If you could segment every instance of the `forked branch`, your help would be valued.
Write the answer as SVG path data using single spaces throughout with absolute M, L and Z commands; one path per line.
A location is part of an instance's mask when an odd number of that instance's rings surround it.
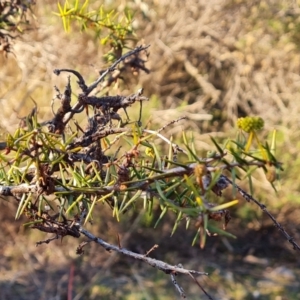
M 95 242 L 104 248 L 108 251 L 115 251 L 121 254 L 146 263 L 153 267 L 162 271 L 167 274 L 171 274 L 172 282 L 175 286 L 181 297 L 182 298 L 187 299 L 183 290 L 178 284 L 174 277 L 175 275 L 179 274 L 183 274 L 191 276 L 195 281 L 194 275 L 208 275 L 208 273 L 196 271 L 197 270 L 190 270 L 183 268 L 181 264 L 177 265 L 178 266 L 171 265 L 163 261 L 152 258 L 146 255 L 139 254 L 118 246 L 112 245 L 106 242 L 100 238 L 95 236 L 91 233 L 83 228 L 79 224 L 79 232 L 86 236 L 89 240 Z M 212 299 L 210 295 L 201 287 L 201 288 L 204 293 L 208 298 L 208 299 Z

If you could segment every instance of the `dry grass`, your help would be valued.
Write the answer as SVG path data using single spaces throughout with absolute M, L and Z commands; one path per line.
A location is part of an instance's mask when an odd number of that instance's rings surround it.
M 267 131 L 276 128 L 279 132 L 279 153 L 286 169 L 282 178 L 279 196 L 273 193 L 261 174 L 257 175 L 254 184 L 268 206 L 273 207 L 279 221 L 299 240 L 299 153 L 300 78 L 299 74 L 300 58 L 299 50 L 300 12 L 297 2 L 269 1 L 212 1 L 192 0 L 154 1 L 120 1 L 119 9 L 123 9 L 125 3 L 137 11 L 135 20 L 138 36 L 151 45 L 149 66 L 153 73 L 136 78 L 136 87 L 145 87 L 145 95 L 152 96 L 157 105 L 151 121 L 156 127 L 182 115 L 188 115 L 188 121 L 177 126 L 170 135 L 182 130 L 193 131 L 200 152 L 210 148 L 208 132 L 215 131 L 214 135 L 221 138 L 231 134 L 234 122 L 238 116 L 258 114 L 265 119 Z M 210 240 L 205 251 L 190 247 L 191 237 L 182 229 L 171 239 L 167 221 L 162 229 L 154 232 L 146 227 L 137 230 L 129 225 L 134 218 L 116 226 L 108 211 L 102 212 L 92 230 L 115 242 L 116 233 L 121 233 L 124 243 L 133 250 L 145 252 L 155 243 L 161 244 L 155 255 L 171 262 L 200 267 L 212 274 L 210 278 L 200 282 L 218 299 L 252 299 L 257 295 L 257 299 L 297 299 L 300 288 L 297 282 L 299 259 L 283 239 L 264 218 L 257 216 L 248 204 L 242 203 L 236 213 L 236 219 L 228 229 L 239 237 L 237 241 L 229 241 L 219 238 Z M 39 233 L 29 233 L 21 227 L 21 223 L 13 221 L 15 208 L 4 201 L 1 205 L 1 234 L 0 244 L 1 254 L 0 299 L 66 299 L 70 269 L 74 266 L 73 298 L 81 299 L 174 299 L 176 294 L 169 280 L 158 272 L 144 268 L 137 264 L 115 257 L 94 245 L 89 246 L 86 255 L 77 258 L 74 254 L 78 241 L 70 239 L 35 248 L 35 242 L 45 237 Z M 26 34 L 14 44 L 15 57 L 0 58 L 0 96 L 2 107 L 0 114 L 0 124 L 4 131 L 14 132 L 19 117 L 26 115 L 33 107 L 32 98 L 38 103 L 40 119 L 47 120 L 51 115 L 49 107 L 54 94 L 53 85 L 65 86 L 65 77 L 55 77 L 52 69 L 65 67 L 74 68 L 94 79 L 97 75 L 97 69 L 103 69 L 102 50 L 89 34 L 74 32 L 70 35 L 63 32 L 61 23 L 49 12 L 56 9 L 56 4 L 50 0 L 46 5 L 37 5 L 36 12 L 38 19 L 35 30 Z M 187 291 L 190 299 L 198 299 L 199 291 L 188 279 L 180 278 L 180 282 Z M 128 94 L 133 88 L 126 85 L 116 86 L 113 92 Z M 124 238 L 127 229 L 131 232 Z
M 152 45 L 150 63 L 153 71 L 151 81 L 151 85 L 147 85 L 152 94 L 157 93 L 162 99 L 166 108 L 174 108 L 181 106 L 183 101 L 187 104 L 198 103 L 198 109 L 193 105 L 192 112 L 199 113 L 204 110 L 211 113 L 212 109 L 221 109 L 225 119 L 231 121 L 236 119 L 240 114 L 262 114 L 270 126 L 277 124 L 294 126 L 299 109 L 294 100 L 299 96 L 299 69 L 300 57 L 298 51 L 298 41 L 293 38 L 295 29 L 287 30 L 299 22 L 299 8 L 294 5 L 283 7 L 280 1 L 247 1 L 247 4 L 237 1 L 190 1 L 181 2 L 159 1 L 154 8 L 150 5 L 145 12 L 150 21 L 140 20 L 139 26 L 144 26 L 143 37 Z M 294 15 L 287 14 L 292 10 Z

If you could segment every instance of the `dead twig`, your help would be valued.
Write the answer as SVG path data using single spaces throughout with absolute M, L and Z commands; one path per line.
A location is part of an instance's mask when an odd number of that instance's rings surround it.
M 151 249 L 146 252 L 145 256 L 147 256 L 153 251 L 159 247 L 156 243 Z
M 48 244 L 52 241 L 60 238 L 60 236 L 58 235 L 56 235 L 51 238 L 44 240 L 40 241 L 36 243 L 36 247 L 40 245 L 46 243 L 44 244 Z
M 300 251 L 300 246 L 295 242 L 293 237 L 292 237 L 287 233 L 283 227 L 267 209 L 265 205 L 261 203 L 246 192 L 236 184 L 224 175 L 221 175 L 220 179 L 221 178 L 225 181 L 232 185 L 233 187 L 237 189 L 237 190 L 246 201 L 255 203 L 258 207 L 259 206 L 262 211 L 267 214 L 269 218 L 273 221 L 274 224 L 285 237 L 288 241 L 288 242 L 292 244 L 294 249 Z
M 208 276 L 208 273 L 196 271 L 194 270 L 188 270 L 177 266 L 173 266 L 162 261 L 148 257 L 142 254 L 139 254 L 118 246 L 112 245 L 97 237 L 93 235 L 93 234 L 81 227 L 79 227 L 79 232 L 84 235 L 90 240 L 93 241 L 98 244 L 104 248 L 108 251 L 115 251 L 119 253 L 137 260 L 142 261 L 162 271 L 167 274 L 176 273 L 187 274 L 204 275 Z
M 176 289 L 179 293 L 181 298 L 184 299 L 186 299 L 186 296 L 182 287 L 180 286 L 179 285 L 176 280 L 175 277 L 175 275 L 173 274 L 169 275 L 171 276 L 171 280 Z

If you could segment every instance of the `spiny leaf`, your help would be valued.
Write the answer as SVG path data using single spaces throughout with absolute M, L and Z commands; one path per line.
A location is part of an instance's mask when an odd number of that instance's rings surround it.
M 137 190 L 137 192 L 130 198 L 131 199 L 127 201 L 126 205 L 123 205 L 125 206 L 121 208 L 120 206 L 120 213 L 125 212 L 128 207 L 136 202 L 137 199 L 140 198 L 141 195 L 143 191 L 141 190 Z
M 266 161 L 267 161 L 267 155 L 266 151 L 259 140 L 257 135 L 254 131 L 253 134 L 257 142 L 262 158 Z
M 208 207 L 208 211 L 212 212 L 216 212 L 227 208 L 237 204 L 238 202 L 238 200 L 232 200 L 232 201 L 219 205 L 209 208 Z
M 84 195 L 82 194 L 80 194 L 76 199 L 76 200 L 72 202 L 72 204 L 68 207 L 66 211 L 66 215 L 68 215 L 73 208 L 78 204 L 79 204 L 79 202 L 83 199 Z
M 166 160 L 167 162 L 167 167 L 166 167 L 168 170 L 171 166 L 171 162 L 173 161 L 173 150 L 172 141 L 173 139 L 171 135 L 170 140 L 168 152 L 168 159 Z
M 186 149 L 187 148 L 189 156 L 189 159 L 194 160 L 200 163 L 200 161 L 198 157 L 197 156 L 187 144 L 185 144 Z
M 89 0 L 85 0 L 85 1 L 81 8 L 80 9 L 79 13 L 82 14 L 86 13 L 85 12 L 85 8 L 86 9 L 89 2 Z
M 162 170 L 162 163 L 161 159 L 160 154 L 157 148 L 154 144 L 151 144 L 152 147 L 155 153 L 155 157 L 158 165 L 158 169 L 161 170 Z
M 24 223 L 23 226 L 26 227 L 28 226 L 37 224 L 42 223 L 45 221 L 41 219 L 33 221 L 32 222 Z
M 250 193 L 252 196 L 253 194 L 253 187 L 252 178 L 250 175 L 246 177 L 248 177 L 248 178 Z
M 192 242 L 192 246 L 194 246 L 196 243 L 200 235 L 200 233 L 201 229 L 199 227 L 196 233 Z
M 207 188 L 206 192 L 210 191 L 215 185 L 218 181 L 222 172 L 220 169 L 219 171 L 215 172 L 212 177 L 211 181 L 208 187 Z
M 236 239 L 236 236 L 230 233 L 215 226 L 211 224 L 208 224 L 207 229 L 212 233 L 216 233 L 222 236 L 224 236 Z
M 277 168 L 279 166 L 282 171 L 283 169 L 278 162 L 274 155 L 273 155 L 268 143 L 266 141 L 266 144 L 264 148 L 266 149 L 268 157 L 269 157 L 269 159 L 272 163 L 277 164 Z
M 183 211 L 179 211 L 177 217 L 177 218 L 173 227 L 171 234 L 172 237 L 175 232 L 182 218 L 183 213 L 181 212 Z
M 116 218 L 118 222 L 120 221 L 119 217 L 119 213 L 118 200 L 117 196 L 115 196 L 113 197 L 114 201 L 113 213 L 113 217 L 117 217 Z
M 38 215 L 41 216 L 42 211 L 44 207 L 43 206 L 44 200 L 44 196 L 42 195 L 39 196 L 38 209 Z
M 224 152 L 223 150 L 212 136 L 210 136 L 210 138 L 216 147 L 221 156 L 223 156 Z
M 157 227 L 159 223 L 165 215 L 166 214 L 168 210 L 168 206 L 165 206 L 162 211 L 154 226 L 155 229 Z
M 23 194 L 18 207 L 16 214 L 15 219 L 19 219 L 19 218 L 23 213 L 26 207 L 31 199 L 32 193 L 27 193 L 29 194 Z
M 153 208 L 153 198 L 149 199 L 148 200 L 146 196 L 145 195 L 144 199 L 147 204 L 147 202 L 149 203 L 148 208 L 148 212 L 149 216 L 152 216 Z
M 90 206 L 89 205 L 89 209 L 86 217 L 84 223 L 84 225 L 87 223 L 90 218 L 91 218 L 93 209 L 96 203 L 97 198 L 95 197 L 94 197 L 92 202 Z
M 272 139 L 270 149 L 270 153 L 274 156 L 275 156 L 276 150 L 276 136 L 277 132 L 278 131 L 274 130 L 272 135 Z
M 191 221 L 191 219 L 192 218 L 188 217 L 186 219 L 186 231 L 188 229 Z

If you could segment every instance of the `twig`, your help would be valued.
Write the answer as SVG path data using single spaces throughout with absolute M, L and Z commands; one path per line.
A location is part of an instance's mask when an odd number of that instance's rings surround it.
M 0 195 L 3 196 L 15 196 L 16 194 L 20 194 L 37 193 L 39 189 L 37 185 L 19 184 L 21 185 L 13 186 L 1 186 L 0 184 Z
M 127 107 L 133 104 L 137 101 L 145 101 L 149 100 L 149 98 L 142 96 L 142 90 L 141 88 L 138 92 L 128 96 L 122 96 L 118 95 L 114 96 L 108 96 L 98 97 L 94 96 L 86 97 L 84 100 L 84 104 L 99 108 L 99 107 L 103 107 L 112 108 L 114 112 L 116 112 L 121 108 L 125 109 Z
M 88 87 L 85 93 L 86 95 L 90 94 L 91 91 L 95 89 L 100 82 L 104 79 L 107 74 L 115 70 L 116 66 L 123 61 L 128 57 L 132 55 L 147 49 L 150 45 L 146 46 L 141 46 L 137 47 L 131 51 L 125 54 L 121 57 L 114 63 L 105 71 L 104 71 L 98 79 Z
M 92 134 L 87 136 L 83 136 L 73 140 L 75 141 L 71 143 L 67 146 L 67 150 L 81 146 L 82 147 L 86 147 L 95 142 L 107 136 L 114 134 L 124 133 L 130 130 L 127 128 L 108 128 L 108 129 L 97 131 L 96 132 Z
M 56 235 L 51 238 L 37 242 L 36 245 L 36 247 L 40 245 L 46 243 L 44 244 L 48 244 L 52 241 L 59 238 L 61 236 L 58 235 Z
M 131 51 L 130 51 L 122 56 L 105 71 L 101 74 L 99 78 L 89 86 L 86 85 L 82 75 L 78 72 L 74 70 L 70 69 L 55 69 L 54 72 L 57 76 L 58 75 L 62 72 L 68 72 L 74 74 L 78 79 L 77 83 L 78 83 L 80 88 L 82 89 L 83 93 L 79 95 L 78 100 L 79 100 L 65 116 L 64 114 L 64 126 L 68 123 L 75 113 L 79 113 L 84 109 L 85 103 L 84 103 L 87 98 L 87 97 L 98 85 L 105 77 L 108 73 L 113 72 L 118 64 L 119 64 L 123 61 L 128 57 L 142 51 L 147 49 L 150 45 L 146 46 L 141 46 L 137 47 Z
M 170 178 L 173 177 L 182 177 L 185 175 L 189 175 L 193 173 L 195 168 L 199 163 L 192 163 L 185 166 L 180 166 L 165 170 L 164 171 L 160 170 L 160 174 L 153 175 L 153 176 L 142 179 L 137 182 L 133 181 L 123 182 L 125 184 L 130 188 L 146 190 L 150 183 L 152 183 L 157 180 Z M 61 186 L 55 186 L 55 192 L 60 193 L 66 193 L 75 194 L 82 193 L 100 195 L 105 195 L 114 191 L 117 187 L 109 185 L 111 186 L 96 187 L 82 188 L 71 188 L 71 187 L 67 189 Z M 0 186 L 0 196 L 13 196 L 17 194 L 32 193 L 37 193 L 39 189 L 37 185 L 30 185 L 26 183 L 15 186 Z M 222 169 L 228 168 L 232 165 L 230 164 L 223 167 L 212 167 L 208 166 L 207 169 L 209 172 L 213 172 Z M 82 146 L 88 141 L 78 139 L 78 141 L 67 146 L 71 148 L 79 145 Z M 223 184 L 224 181 L 232 184 L 230 180 L 225 176 L 221 175 L 218 181 L 222 185 L 227 186 Z M 129 129 L 116 128 L 111 129 L 111 133 L 125 132 Z M 105 136 L 109 130 L 105 130 L 107 131 L 100 133 L 96 133 L 93 137 L 96 141 L 99 136 Z M 205 158 L 200 162 L 208 163 L 214 160 L 214 158 Z M 70 158 L 74 155 L 75 157 L 80 158 L 80 154 L 71 154 Z M 253 163 L 249 163 L 249 165 L 258 165 L 254 161 Z M 236 166 L 239 164 L 233 164 Z
M 115 259 L 118 254 L 117 252 L 113 252 L 106 261 L 102 264 L 100 269 L 93 276 L 90 280 L 86 282 L 84 286 L 80 289 L 80 292 L 72 299 L 75 300 L 79 300 L 84 295 L 86 291 L 90 290 L 90 289 L 95 283 L 100 281 L 102 277 L 108 275 L 106 274 L 109 269 L 115 261 Z M 126 232 L 122 239 L 122 243 L 123 245 L 127 243 L 127 242 L 130 238 L 132 234 L 136 229 L 139 226 L 141 218 L 142 218 L 143 214 L 144 213 L 140 212 L 133 222 L 129 229 Z M 89 242 L 93 242 L 90 239 Z
M 169 275 L 171 276 L 171 280 L 176 289 L 179 293 L 182 299 L 187 299 L 183 289 L 177 282 L 175 278 L 175 275 L 173 274 Z
M 208 276 L 208 273 L 196 271 L 194 270 L 188 270 L 177 266 L 173 266 L 162 261 L 148 257 L 144 255 L 133 252 L 124 248 L 119 248 L 119 246 L 112 245 L 97 237 L 93 235 L 93 234 L 81 227 L 79 227 L 79 231 L 88 238 L 93 241 L 105 248 L 108 251 L 115 251 L 126 256 L 142 261 L 166 273 L 167 274 L 176 273 L 187 274 L 204 275 Z
M 190 276 L 194 281 L 200 288 L 203 292 L 208 298 L 209 300 L 213 300 L 213 299 L 204 289 L 197 280 L 192 274 L 189 274 Z
M 145 129 L 142 131 L 144 132 L 155 135 L 159 137 L 163 140 L 168 144 L 172 146 L 173 149 L 176 149 L 176 151 L 181 152 L 185 154 L 187 154 L 187 151 L 186 151 L 178 146 L 177 144 L 173 143 L 168 139 L 158 132 L 162 131 L 160 130 L 156 131 Z
M 87 241 L 89 242 L 85 242 L 79 243 L 81 244 L 77 247 L 76 252 L 77 255 L 82 255 L 84 254 L 84 250 L 83 249 L 85 246 L 86 245 L 91 241 Z
M 85 92 L 87 91 L 87 87 L 84 80 L 82 76 L 78 71 L 70 69 L 56 69 L 53 71 L 55 75 L 59 76 L 61 72 L 68 72 L 74 74 L 78 79 L 77 84 L 78 82 L 79 87 L 81 88 L 83 92 Z
M 167 127 L 174 124 L 175 123 L 177 123 L 182 120 L 186 120 L 187 118 L 188 117 L 185 116 L 181 117 L 177 119 L 171 121 L 156 131 L 159 133 L 165 129 L 167 128 L 165 127 Z
M 142 255 L 131 251 L 126 249 L 119 246 L 112 245 L 99 238 L 95 237 L 92 233 L 84 229 L 78 224 L 76 225 L 79 226 L 79 231 L 84 235 L 90 239 L 90 240 L 95 242 L 103 247 L 108 251 L 114 251 L 129 257 L 145 262 L 153 267 L 158 269 L 162 271 L 167 274 L 170 274 L 172 282 L 179 293 L 182 299 L 186 299 L 186 296 L 182 287 L 179 286 L 175 278 L 178 273 L 190 275 L 204 293 L 211 300 L 211 296 L 204 290 L 192 274 L 199 275 L 204 275 L 208 276 L 208 273 L 191 270 L 184 269 L 181 264 L 174 266 L 168 264 L 162 261 L 151 258 L 147 256 L 152 249 L 157 248 L 157 244 L 149 251 L 148 251 L 146 255 Z
M 147 256 L 153 251 L 159 247 L 156 243 L 151 249 L 146 252 L 145 256 Z
M 265 205 L 261 203 L 246 192 L 236 184 L 230 180 L 230 179 L 223 175 L 219 176 L 226 181 L 238 190 L 238 191 L 246 201 L 251 202 L 253 202 L 260 207 L 261 210 L 268 215 L 275 225 L 288 241 L 288 242 L 292 244 L 294 249 L 300 251 L 300 247 L 294 240 L 294 238 L 289 235 L 282 226 L 275 218 L 267 209 Z

